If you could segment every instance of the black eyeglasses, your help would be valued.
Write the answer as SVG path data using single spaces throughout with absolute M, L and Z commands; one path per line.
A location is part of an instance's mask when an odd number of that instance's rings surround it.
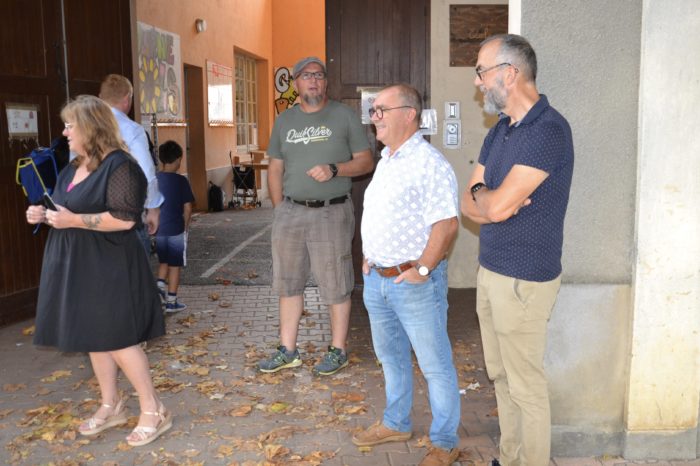
M 476 74 L 480 80 L 483 80 L 483 74 L 494 69 L 498 68 L 502 66 L 513 66 L 511 63 L 505 62 L 483 69 L 485 68 L 477 67 L 475 71 L 477 73 Z M 517 68 L 514 67 L 516 70 L 517 72 Z
M 320 71 L 317 72 L 303 72 L 297 76 L 297 79 L 305 80 L 309 80 L 313 77 L 317 80 L 321 80 L 325 79 L 327 73 Z
M 370 108 L 368 111 L 370 118 L 372 118 L 376 115 L 377 119 L 381 119 L 383 118 L 383 114 L 384 112 L 396 109 L 407 108 L 415 108 L 411 106 L 396 106 L 398 107 L 386 108 L 379 107 L 375 108 Z

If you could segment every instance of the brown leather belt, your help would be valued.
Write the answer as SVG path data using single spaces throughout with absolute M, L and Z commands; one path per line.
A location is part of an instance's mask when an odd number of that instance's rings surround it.
M 372 266 L 372 268 L 378 272 L 382 277 L 388 278 L 395 277 L 415 266 L 411 261 L 389 267 L 384 267 Z
M 333 198 L 329 200 L 297 200 L 287 197 L 291 202 L 308 207 L 313 208 L 318 208 L 336 204 L 342 204 L 347 200 L 348 196 L 344 195 L 339 197 Z

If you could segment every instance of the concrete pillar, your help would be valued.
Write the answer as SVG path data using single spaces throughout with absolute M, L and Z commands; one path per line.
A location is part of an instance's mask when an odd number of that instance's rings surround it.
M 631 324 L 630 361 L 626 403 L 624 457 L 630 459 L 656 458 L 663 459 L 692 459 L 698 456 L 698 415 L 700 392 L 700 62 L 700 17 L 696 0 L 670 0 L 663 2 L 643 0 L 639 108 L 638 169 L 635 239 L 636 243 L 633 278 L 633 314 Z M 605 70 L 599 70 L 601 80 L 605 78 Z

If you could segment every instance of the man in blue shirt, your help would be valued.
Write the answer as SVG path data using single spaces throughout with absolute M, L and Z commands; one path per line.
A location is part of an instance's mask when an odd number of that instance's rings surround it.
M 475 83 L 484 95 L 484 111 L 501 116 L 486 137 L 477 164 L 462 200 L 461 213 L 481 225 L 479 267 L 477 279 L 477 306 L 487 371 L 495 385 L 501 434 L 500 443 L 500 461 L 502 465 L 543 466 L 549 465 L 551 425 L 547 383 L 543 366 L 547 324 L 560 286 L 563 226 L 570 190 L 574 157 L 571 131 L 566 119 L 550 106 L 546 96 L 539 94 L 536 85 L 537 62 L 535 52 L 525 38 L 515 35 L 497 35 L 484 40 L 478 55 Z
M 144 128 L 128 117 L 133 101 L 133 87 L 131 83 L 126 77 L 116 74 L 107 75 L 101 84 L 99 97 L 109 104 L 116 119 L 122 136 L 130 154 L 137 162 L 144 173 L 148 183 L 147 198 L 144 206 L 145 212 L 144 228 L 138 230 L 147 253 L 150 254 L 150 240 L 148 235 L 154 235 L 158 229 L 160 209 L 164 199 L 159 190 L 156 175 L 156 168 L 148 147 L 148 140 Z

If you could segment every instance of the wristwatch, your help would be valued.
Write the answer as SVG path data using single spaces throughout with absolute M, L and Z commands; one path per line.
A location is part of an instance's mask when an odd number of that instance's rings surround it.
M 332 175 L 331 178 L 335 178 L 336 177 L 338 173 L 338 169 L 336 165 L 331 163 L 330 165 L 329 163 L 329 167 Z
M 430 269 L 426 266 L 419 263 L 416 263 L 415 267 L 417 270 L 420 276 L 427 277 L 430 273 Z
M 475 196 L 476 192 L 483 188 L 487 187 L 486 186 L 484 183 L 480 182 L 474 184 L 470 189 L 473 200 L 476 201 Z

